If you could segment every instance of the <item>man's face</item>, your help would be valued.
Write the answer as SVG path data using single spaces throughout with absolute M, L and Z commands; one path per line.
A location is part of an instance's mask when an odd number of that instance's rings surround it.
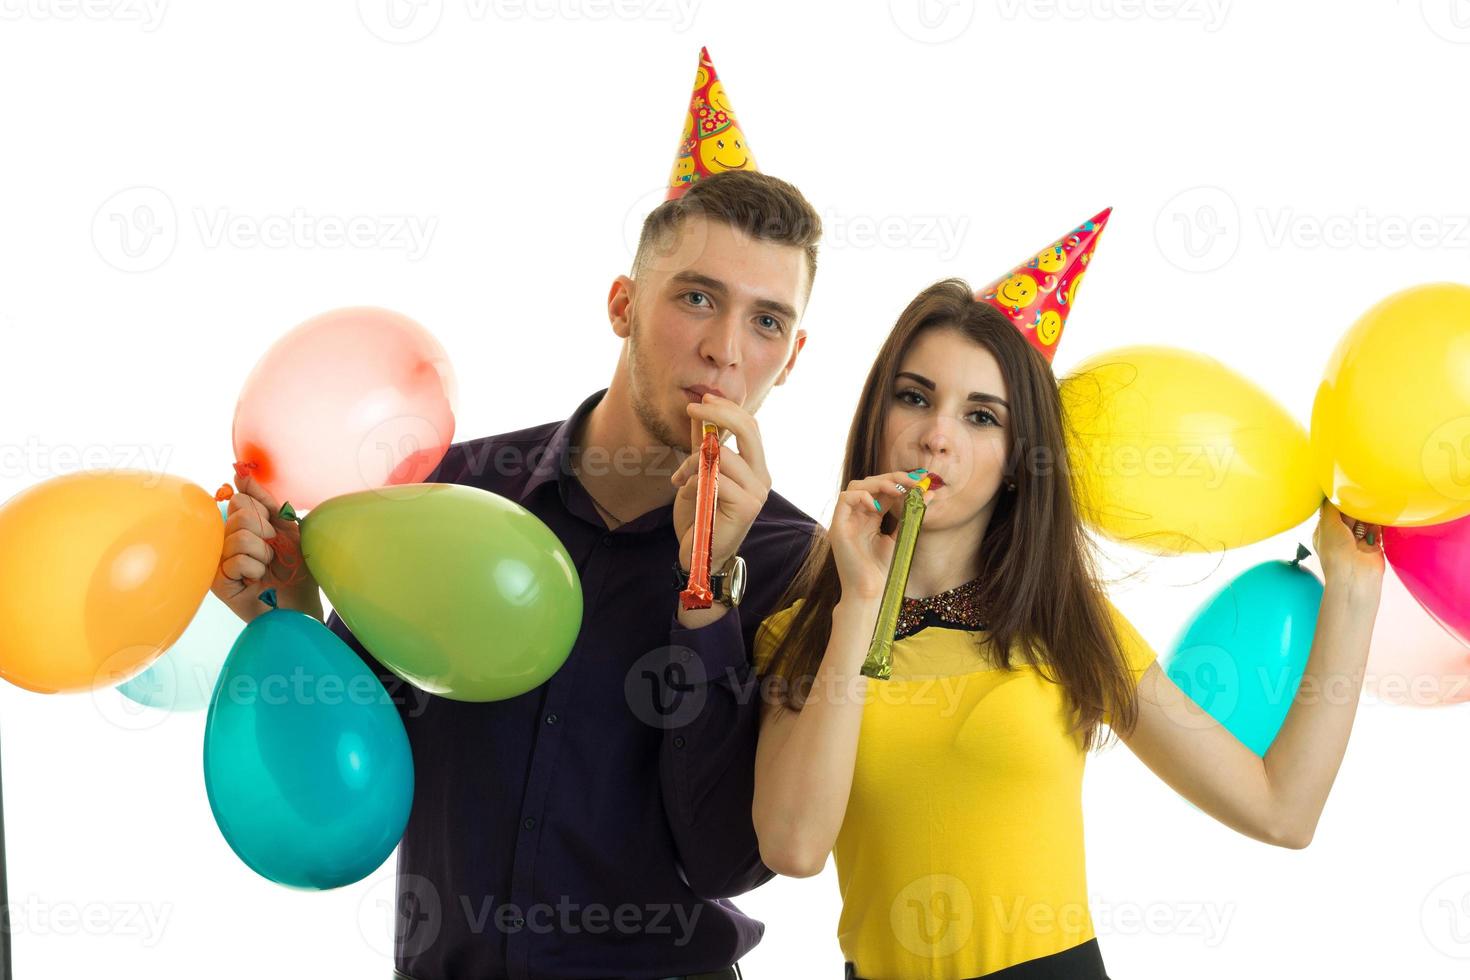
M 784 383 L 807 336 L 797 327 L 806 302 L 807 260 L 802 248 L 755 239 L 726 223 L 694 215 L 681 225 L 668 251 L 655 254 L 635 280 L 619 276 L 609 295 L 609 314 L 616 333 L 628 341 L 624 363 L 633 409 L 644 426 L 660 443 L 687 451 L 692 449 L 690 417 L 684 406 L 701 398 L 696 386 L 714 391 L 754 414 L 772 387 Z

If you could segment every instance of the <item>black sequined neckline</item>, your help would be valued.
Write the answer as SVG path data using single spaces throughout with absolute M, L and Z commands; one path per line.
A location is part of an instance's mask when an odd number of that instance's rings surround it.
M 934 625 L 969 630 L 981 630 L 985 628 L 979 605 L 979 578 L 933 596 L 918 598 L 905 597 L 902 601 L 895 632 L 895 640 L 911 635 L 927 626 Z

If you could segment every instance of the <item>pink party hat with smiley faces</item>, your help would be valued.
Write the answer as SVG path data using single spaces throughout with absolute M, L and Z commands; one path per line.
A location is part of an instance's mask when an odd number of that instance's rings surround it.
M 716 72 L 706 48 L 701 48 L 693 89 L 666 197 L 669 201 L 680 196 L 698 180 L 726 170 L 758 170 L 723 85 Z
M 1077 291 L 1112 209 L 1108 208 L 1031 256 L 1006 275 L 976 292 L 976 298 L 993 306 L 1005 314 L 1028 341 L 1051 363 L 1068 316 L 1074 304 Z

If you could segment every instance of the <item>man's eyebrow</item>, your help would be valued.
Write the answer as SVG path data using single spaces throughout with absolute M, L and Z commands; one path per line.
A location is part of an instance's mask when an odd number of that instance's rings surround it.
M 670 279 L 671 283 L 698 286 L 711 292 L 723 295 L 727 292 L 727 287 L 722 281 L 703 274 L 686 270 L 675 274 Z
M 991 393 L 971 392 L 969 396 L 969 401 L 976 402 L 997 404 L 1009 410 L 1009 406 L 1005 399 Z M 896 378 L 909 378 L 927 389 L 931 391 L 935 390 L 935 384 L 925 377 L 914 372 L 905 371 L 897 373 Z
M 718 295 L 723 296 L 728 294 L 728 288 L 724 282 L 704 274 L 685 270 L 670 276 L 670 282 L 682 286 L 696 286 Z M 775 299 L 759 298 L 754 304 L 758 309 L 781 316 L 794 323 L 797 317 L 796 310 L 790 305 Z

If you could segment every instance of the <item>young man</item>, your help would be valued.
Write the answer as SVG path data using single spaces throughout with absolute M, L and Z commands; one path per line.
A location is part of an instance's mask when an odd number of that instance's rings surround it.
M 519 502 L 555 531 L 578 568 L 585 605 L 579 637 L 563 667 L 544 685 L 516 698 L 479 704 L 426 695 L 380 665 L 334 612 L 327 622 L 377 673 L 400 709 L 413 749 L 416 770 L 414 807 L 399 850 L 395 973 L 408 978 L 739 977 L 736 961 L 758 941 L 764 928 L 725 900 L 767 880 L 750 817 L 760 697 L 749 659 L 756 629 L 790 582 L 817 525 L 772 489 L 754 415 L 773 387 L 786 382 L 806 338 L 799 326 L 814 275 L 820 218 L 788 183 L 747 170 L 704 175 L 647 217 L 631 276 L 617 276 L 608 295 L 609 322 L 624 342 L 609 387 L 586 397 L 566 421 L 455 444 L 427 481 L 471 484 Z M 734 436 L 735 448 L 722 444 L 711 570 L 723 571 L 711 609 L 685 611 L 676 600 L 691 562 L 699 440 L 706 419 Z M 272 585 L 270 535 L 296 533 L 294 522 L 274 521 L 278 505 L 247 479 L 231 530 L 257 528 L 257 540 L 227 548 L 217 592 L 244 616 L 250 596 Z M 282 595 L 282 604 L 321 615 L 314 582 Z M 485 656 L 494 657 L 495 636 L 485 637 Z

